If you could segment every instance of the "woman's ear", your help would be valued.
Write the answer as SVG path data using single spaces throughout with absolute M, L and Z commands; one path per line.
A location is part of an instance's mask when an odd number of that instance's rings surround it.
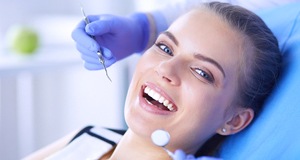
M 221 135 L 231 135 L 236 133 L 242 130 L 249 125 L 252 120 L 253 120 L 254 116 L 254 112 L 252 109 L 248 108 L 239 108 L 235 114 L 229 118 L 223 126 L 223 127 L 217 130 L 217 133 Z

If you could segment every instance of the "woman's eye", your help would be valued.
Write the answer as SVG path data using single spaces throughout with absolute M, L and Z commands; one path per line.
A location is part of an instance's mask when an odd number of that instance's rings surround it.
M 200 75 L 200 76 L 204 78 L 211 83 L 215 82 L 214 81 L 214 80 L 213 76 L 212 76 L 206 72 L 201 69 L 197 68 L 195 70 L 196 73 Z
M 164 52 L 172 56 L 173 54 L 172 50 L 166 45 L 161 43 L 156 44 L 157 48 L 158 47 Z

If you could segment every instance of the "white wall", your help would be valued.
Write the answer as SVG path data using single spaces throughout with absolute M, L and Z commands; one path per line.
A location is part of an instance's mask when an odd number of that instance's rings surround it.
M 126 93 L 127 79 L 126 63 L 122 62 L 109 69 L 109 73 L 114 83 L 111 83 L 107 80 L 103 71 L 91 72 L 87 71 L 82 68 L 81 64 L 67 65 L 60 67 L 48 67 L 41 70 L 29 69 L 14 72 L 13 74 L 2 74 L 0 80 L 1 91 L 0 108 L 0 121 L 1 159 L 18 159 L 74 130 L 87 125 L 96 125 L 117 128 L 125 128 L 123 117 L 123 108 L 124 98 Z
M 76 50 L 70 35 L 72 30 L 78 22 L 82 19 L 79 2 L 70 0 L 53 0 L 49 1 L 29 0 L 9 0 L 11 1 L 0 0 L 0 18 L 5 21 L 0 23 L 0 159 L 11 160 L 19 159 L 39 148 L 48 144 L 74 130 L 90 124 L 118 128 L 126 128 L 123 119 L 123 105 L 128 83 L 127 64 L 126 60 L 111 67 L 108 70 L 113 82 L 112 84 L 106 79 L 104 71 L 97 71 L 93 72 L 84 70 L 79 54 Z M 34 56 L 28 57 L 21 57 L 9 51 L 6 46 L 5 39 L 6 32 L 10 26 L 16 25 L 14 24 L 25 24 L 36 28 L 40 35 L 41 41 L 41 47 Z M 130 0 L 91 0 L 82 2 L 87 14 L 100 13 L 126 14 L 133 11 L 134 5 Z
M 88 71 L 84 69 L 78 53 L 70 36 L 72 30 L 81 18 L 79 2 L 71 0 L 52 0 L 47 2 L 38 0 L 0 0 L 0 18 L 2 21 L 0 24 L 0 159 L 11 160 L 19 159 L 39 148 L 44 146 L 70 132 L 74 130 L 89 124 L 115 128 L 125 128 L 123 117 L 123 106 L 128 85 L 133 68 L 138 56 L 133 56 L 109 68 L 108 70 L 113 82 L 112 84 L 106 79 L 104 71 Z M 9 51 L 6 46 L 5 39 L 5 35 L 8 28 L 15 24 L 26 24 L 35 27 L 40 34 L 41 42 L 41 47 L 34 56 L 24 58 Z M 160 1 L 154 1 L 149 4 L 149 1 L 125 0 L 81 0 L 87 14 L 92 14 L 109 13 L 121 15 L 125 15 L 130 13 L 137 9 L 142 10 L 150 9 L 161 3 Z

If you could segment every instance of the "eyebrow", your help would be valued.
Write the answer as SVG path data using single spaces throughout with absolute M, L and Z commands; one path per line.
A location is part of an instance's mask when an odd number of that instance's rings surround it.
M 165 31 L 161 33 L 165 35 L 174 42 L 177 47 L 179 45 L 178 41 L 174 35 L 170 32 L 169 31 Z
M 221 72 L 223 75 L 223 77 L 226 77 L 225 74 L 224 70 L 220 64 L 218 62 L 211 58 L 205 56 L 199 53 L 197 53 L 193 56 L 196 58 L 200 60 L 208 62 L 212 64 L 218 68 Z M 161 33 L 165 35 L 174 42 L 177 47 L 179 44 L 178 40 L 176 38 L 172 33 L 168 31 L 165 31 Z
M 220 64 L 216 61 L 210 58 L 198 53 L 197 53 L 193 56 L 196 58 L 200 60 L 209 62 L 215 66 L 222 72 L 224 78 L 225 76 L 226 78 L 224 70 Z

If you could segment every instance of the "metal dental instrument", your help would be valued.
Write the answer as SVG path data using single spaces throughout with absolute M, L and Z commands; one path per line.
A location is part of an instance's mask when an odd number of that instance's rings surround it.
M 166 131 L 162 130 L 158 129 L 160 130 L 156 130 L 152 133 L 151 137 L 152 141 L 155 145 L 163 148 L 172 159 L 174 159 L 174 153 L 173 153 L 169 150 L 166 148 L 164 147 L 169 143 L 170 139 L 170 134 Z
M 109 77 L 105 63 L 105 60 L 102 53 L 102 49 L 100 48 L 101 49 L 97 51 L 97 55 L 101 64 L 103 65 L 103 67 L 105 70 L 107 78 L 112 82 L 111 78 Z M 87 17 L 81 4 L 80 5 L 82 14 L 84 18 L 85 23 L 87 24 L 91 23 L 90 22 Z M 94 36 L 90 36 L 94 39 L 96 38 Z

